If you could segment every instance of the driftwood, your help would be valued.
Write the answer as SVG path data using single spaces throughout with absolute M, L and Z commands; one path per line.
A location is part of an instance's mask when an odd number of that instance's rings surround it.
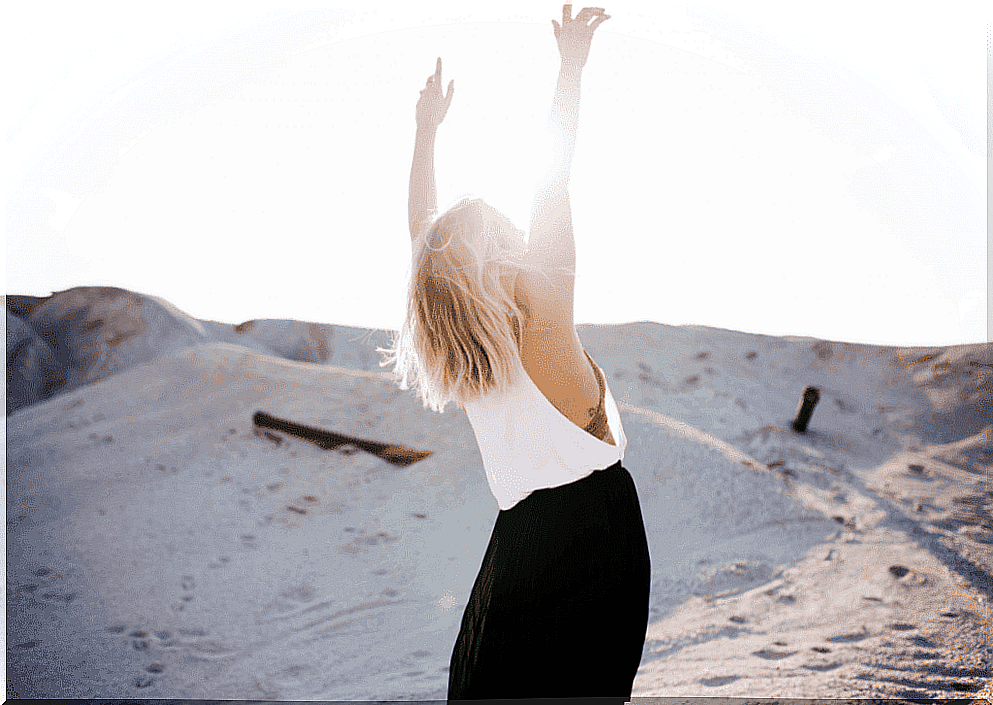
M 253 417 L 254 424 L 261 428 L 268 428 L 295 436 L 311 442 L 326 450 L 334 449 L 347 444 L 372 454 L 395 465 L 406 466 L 430 456 L 433 452 L 413 450 L 396 445 L 369 441 L 307 426 L 278 418 L 258 410 Z
M 805 433 L 814 408 L 818 402 L 820 394 L 819 389 L 814 386 L 808 386 L 804 391 L 795 419 L 792 423 L 792 427 L 795 432 L 801 433 Z

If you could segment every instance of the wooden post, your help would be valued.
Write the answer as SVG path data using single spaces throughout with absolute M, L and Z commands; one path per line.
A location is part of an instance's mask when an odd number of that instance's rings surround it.
M 800 433 L 805 433 L 814 409 L 819 399 L 820 394 L 818 388 L 814 386 L 809 386 L 804 390 L 801 402 L 792 425 L 794 431 Z

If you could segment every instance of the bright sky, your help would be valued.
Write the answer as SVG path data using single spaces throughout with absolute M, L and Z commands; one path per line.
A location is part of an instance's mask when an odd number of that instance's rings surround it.
M 409 265 L 406 202 L 418 93 L 439 55 L 457 93 L 438 137 L 436 167 L 441 207 L 468 193 L 485 198 L 525 229 L 558 64 L 550 20 L 561 16 L 561 4 L 511 0 L 498 4 L 342 2 L 333 10 L 314 2 L 19 3 L 6 9 L 7 185 L 6 292 L 41 295 L 79 285 L 113 285 L 163 297 L 195 317 L 236 323 L 253 318 L 284 318 L 385 328 L 400 324 Z M 701 324 L 761 333 L 904 345 L 956 344 L 987 340 L 986 15 L 948 5 L 939 14 L 892 1 L 845 0 L 815 7 L 801 2 L 623 2 L 605 9 L 614 16 L 597 31 L 584 77 L 581 120 L 571 188 L 577 246 L 576 322 L 615 323 L 637 320 Z

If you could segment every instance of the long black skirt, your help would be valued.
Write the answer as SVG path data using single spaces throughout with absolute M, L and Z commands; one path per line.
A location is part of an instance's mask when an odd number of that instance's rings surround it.
M 466 608 L 450 663 L 448 700 L 576 697 L 629 699 L 642 653 L 647 628 L 651 574 L 650 558 L 639 500 L 630 473 L 618 463 L 565 486 L 537 490 L 508 510 L 500 511 Z

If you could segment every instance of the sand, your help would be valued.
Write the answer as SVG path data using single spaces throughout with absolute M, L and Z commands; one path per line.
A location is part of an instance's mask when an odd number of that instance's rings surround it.
M 445 699 L 449 656 L 498 508 L 487 486 L 469 422 L 457 408 L 433 415 L 378 368 L 373 337 L 358 330 L 280 321 L 285 351 L 269 326 L 265 345 L 224 323 L 185 322 L 186 347 L 169 343 L 130 367 L 127 355 L 104 376 L 69 373 L 80 385 L 14 411 L 7 419 L 7 697 L 392 700 Z M 977 698 L 990 693 L 991 489 L 990 346 L 903 349 L 755 335 L 719 329 L 640 324 L 580 327 L 580 339 L 607 375 L 629 440 L 625 461 L 641 496 L 653 566 L 650 624 L 633 696 L 731 696 L 829 698 Z M 433 453 L 404 468 L 348 446 L 329 451 L 290 435 L 258 430 L 251 421 L 256 410 L 327 430 Z M 818 384 L 822 394 L 806 435 L 788 428 L 804 388 Z M 324 340 L 298 354 L 317 361 L 288 360 L 303 340 Z

